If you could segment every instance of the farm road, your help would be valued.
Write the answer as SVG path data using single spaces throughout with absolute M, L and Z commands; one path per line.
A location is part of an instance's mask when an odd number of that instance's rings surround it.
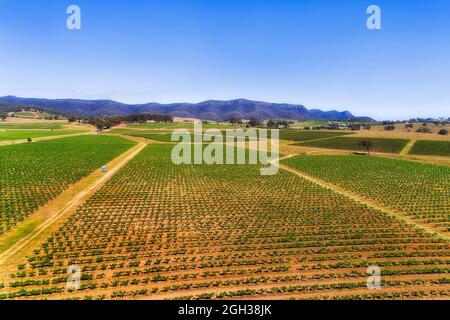
M 103 174 L 99 169 L 70 187 L 46 205 L 42 207 L 28 219 L 12 230 L 0 236 L 0 282 L 17 263 L 23 263 L 24 259 L 46 239 L 54 231 L 83 203 L 119 170 L 139 153 L 147 144 L 139 141 L 139 143 L 107 164 L 109 171 Z
M 301 171 L 292 168 L 286 165 L 280 163 L 278 164 L 274 163 L 282 169 L 328 189 L 332 190 L 337 193 L 345 196 L 357 202 L 365 205 L 378 211 L 383 212 L 417 229 L 421 230 L 438 238 L 445 241 L 450 241 L 450 238 L 448 234 L 445 234 L 429 226 L 423 225 L 416 222 L 410 218 L 404 213 L 385 206 L 368 199 L 328 182 L 313 176 L 311 176 Z

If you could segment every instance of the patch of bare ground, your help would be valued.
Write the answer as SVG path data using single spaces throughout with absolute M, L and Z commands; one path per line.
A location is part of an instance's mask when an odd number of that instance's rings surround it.
M 417 126 L 413 129 L 409 129 L 409 131 L 406 129 L 397 129 L 393 131 L 379 130 L 374 129 L 368 130 L 364 130 L 356 131 L 351 137 L 372 138 L 399 139 L 420 140 L 429 140 L 450 141 L 450 136 L 441 135 L 437 134 L 438 130 L 445 129 L 449 130 L 448 125 L 447 127 L 441 126 L 428 126 L 432 131 L 432 133 L 421 133 L 415 132 L 419 127 Z

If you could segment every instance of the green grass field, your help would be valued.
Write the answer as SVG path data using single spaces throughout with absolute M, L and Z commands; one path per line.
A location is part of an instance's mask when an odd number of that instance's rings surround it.
M 52 131 L 48 130 L 19 130 L 13 129 L 15 130 L 0 129 L 0 141 L 11 140 L 21 140 L 29 138 L 33 139 L 35 138 L 51 136 L 58 136 L 63 135 L 80 133 L 86 131 L 80 130 L 56 130 Z
M 450 168 L 442 166 L 431 165 L 409 161 L 378 157 L 360 156 L 299 156 L 282 161 L 284 163 L 294 168 L 327 181 L 388 206 L 406 213 L 418 221 L 423 221 L 432 225 L 443 231 L 450 231 L 450 221 L 449 217 L 450 207 Z
M 63 128 L 64 123 L 22 123 L 24 124 L 14 123 L 0 122 L 0 129 L 59 129 Z
M 322 131 L 297 130 L 280 130 L 280 139 L 301 142 L 318 139 L 328 138 L 351 134 L 352 133 L 344 132 Z
M 116 157 L 134 145 L 135 143 L 124 138 L 107 136 L 90 136 L 77 136 L 38 142 L 30 144 L 22 144 L 0 147 L 0 234 L 11 228 L 31 214 L 39 207 L 48 202 L 71 184 L 77 181 Z
M 417 141 L 414 145 L 409 154 L 424 155 L 447 156 L 450 156 L 450 141 Z
M 373 147 L 371 151 L 387 153 L 399 153 L 405 146 L 408 142 L 408 140 L 402 139 L 393 139 L 371 138 L 342 137 L 341 137 L 336 137 L 336 138 L 321 140 L 305 142 L 297 145 L 301 146 L 305 146 L 321 148 L 340 149 L 347 150 L 364 151 L 366 150 L 358 145 L 363 140 L 371 140 L 373 143 Z

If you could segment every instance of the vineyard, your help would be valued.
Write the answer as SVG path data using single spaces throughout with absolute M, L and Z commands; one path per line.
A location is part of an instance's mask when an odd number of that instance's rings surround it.
M 450 168 L 447 167 L 379 157 L 353 156 L 298 156 L 282 162 L 309 175 L 315 176 L 382 204 L 405 213 L 418 222 L 432 227 L 444 233 L 450 233 Z
M 60 123 L 4 123 L 0 122 L 0 129 L 35 129 L 39 130 L 48 129 L 62 129 L 64 124 Z
M 373 145 L 371 150 L 376 152 L 391 153 L 399 153 L 405 146 L 408 142 L 408 140 L 402 139 L 394 139 L 372 138 L 343 137 L 338 137 L 334 138 L 314 141 L 308 141 L 297 145 L 301 146 L 305 146 L 321 148 L 339 149 L 348 150 L 363 151 L 367 151 L 358 144 L 363 140 L 368 140 L 372 141 Z
M 410 154 L 423 155 L 447 156 L 450 156 L 450 141 L 417 141 L 410 152 Z
M 172 132 L 159 131 L 151 130 L 143 130 L 121 129 L 114 129 L 110 132 L 116 134 L 118 133 L 129 136 L 143 138 L 155 141 L 166 142 L 172 142 Z M 192 129 L 190 132 L 191 140 L 193 143 L 195 138 L 202 139 L 205 141 L 211 141 L 214 139 L 211 139 L 215 134 L 208 133 L 208 129 L 204 130 L 202 135 L 194 135 Z M 242 131 L 234 131 L 231 128 L 231 133 L 237 137 L 245 135 L 248 129 L 243 128 Z M 216 130 L 221 133 L 224 142 L 227 134 L 227 130 Z M 267 131 L 267 136 L 270 137 L 270 131 Z M 246 141 L 250 141 L 247 135 L 246 137 Z M 180 141 L 175 138 L 174 142 Z M 258 134 L 258 130 L 253 131 Z
M 0 147 L 0 234 L 10 229 L 57 195 L 71 184 L 99 168 L 131 147 L 135 143 L 120 137 L 93 136 L 86 136 L 70 137 L 33 143 Z
M 167 129 L 171 130 L 180 128 L 183 129 L 194 129 L 194 123 L 132 123 L 128 124 L 128 128 L 149 129 Z M 230 129 L 236 128 L 240 127 L 227 124 L 221 124 L 212 123 L 208 124 L 202 124 L 203 129 Z
M 78 130 L 51 130 L 53 131 L 47 130 L 4 130 L 0 129 L 0 141 L 5 140 L 15 140 L 28 139 L 28 138 L 32 139 L 41 137 L 56 136 L 80 133 L 84 131 Z
M 0 298 L 101 299 L 166 299 L 293 298 L 375 299 L 450 298 L 450 247 L 448 243 L 421 232 L 382 212 L 371 209 L 346 197 L 283 170 L 273 176 L 261 176 L 257 165 L 226 166 L 188 165 L 173 166 L 170 157 L 171 145 L 150 144 L 123 168 L 96 193 L 11 274 L 8 282 L 0 286 Z M 428 166 L 421 168 L 406 164 L 407 177 L 402 177 L 402 185 L 413 189 L 409 194 L 407 189 L 397 201 L 412 201 L 411 208 L 419 208 L 424 204 L 437 216 L 448 208 L 448 171 Z M 354 158 L 364 162 L 361 157 L 336 158 L 298 157 L 289 162 L 297 167 L 317 168 L 330 164 L 329 172 L 345 171 L 351 186 L 361 179 L 365 188 L 364 172 L 356 162 L 350 171 Z M 369 290 L 366 283 L 367 266 L 378 265 L 382 271 L 382 290 Z M 81 288 L 75 291 L 67 291 L 67 266 L 78 266 L 81 271 Z M 377 178 L 389 189 L 395 185 L 396 169 L 391 182 L 386 170 L 399 168 L 400 162 L 386 162 L 379 165 L 381 173 Z M 428 187 L 438 191 L 439 198 L 426 198 L 429 192 L 416 185 L 423 178 L 431 179 Z M 362 167 L 378 163 L 370 158 Z M 358 172 L 362 172 L 358 179 L 352 179 Z M 407 179 L 411 173 L 417 180 Z
M 128 133 L 127 135 L 135 137 L 139 137 L 147 139 L 156 141 L 171 142 L 171 133 L 143 133 L 138 132 L 134 133 Z
M 292 141 L 301 142 L 312 140 L 322 139 L 329 138 L 337 137 L 352 134 L 347 132 L 319 131 L 292 130 L 280 130 L 280 139 L 284 140 L 288 140 Z
M 283 129 L 279 131 L 279 139 L 300 142 L 319 139 L 331 138 L 350 134 L 352 133 L 327 131 L 328 132 L 318 131 L 290 130 Z M 140 137 L 157 141 L 170 142 L 172 131 L 168 131 L 163 129 L 159 130 L 152 130 L 120 129 L 113 129 L 110 133 L 119 134 L 123 134 L 136 137 Z M 238 127 L 228 126 L 228 129 L 233 130 L 240 129 L 245 132 L 251 128 Z M 222 132 L 224 138 L 226 134 L 226 130 L 223 125 L 216 128 Z M 203 131 L 215 128 L 211 125 L 202 125 Z M 185 128 L 189 128 L 188 130 L 192 131 L 194 126 L 190 127 L 185 125 Z M 267 132 L 268 137 L 270 137 L 270 129 Z M 257 133 L 259 129 L 255 128 Z

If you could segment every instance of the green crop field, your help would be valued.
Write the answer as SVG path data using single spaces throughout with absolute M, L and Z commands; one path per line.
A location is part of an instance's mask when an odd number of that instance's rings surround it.
M 450 156 L 450 141 L 417 141 L 409 153 L 411 154 L 422 155 L 448 156 Z
M 135 137 L 139 137 L 151 140 L 157 141 L 168 142 L 173 142 L 171 141 L 173 131 L 165 131 L 143 130 L 121 129 L 114 129 L 109 132 L 115 134 L 122 134 L 131 136 Z M 225 142 L 226 134 L 227 134 L 226 130 L 220 129 L 221 134 Z M 204 133 L 202 137 L 206 140 L 210 136 L 203 129 Z M 194 138 L 194 135 L 192 133 L 191 135 L 192 142 Z M 235 132 L 236 136 L 240 136 L 242 135 Z M 244 136 L 247 129 L 241 129 L 244 130 Z M 270 131 L 266 134 L 270 137 Z M 254 130 L 258 133 L 258 128 Z M 248 135 L 246 140 L 249 140 Z M 191 133 L 194 131 L 190 130 Z M 234 129 L 229 129 L 232 130 Z
M 447 276 L 450 271 L 450 246 L 443 241 L 422 233 L 388 216 L 285 171 L 272 176 L 261 176 L 257 165 L 212 166 L 204 165 L 174 165 L 170 159 L 171 145 L 156 144 L 148 146 L 116 174 L 20 265 L 0 291 L 0 298 L 32 298 L 122 299 L 145 298 L 172 299 L 279 298 L 347 298 L 384 299 L 433 296 L 444 298 L 449 297 Z M 367 290 L 367 267 L 374 264 L 383 267 L 382 290 Z M 80 291 L 67 291 L 68 265 L 77 265 L 82 271 Z M 426 280 L 427 288 L 419 287 Z
M 0 234 L 14 226 L 57 195 L 71 184 L 92 172 L 130 148 L 135 143 L 121 137 L 97 136 L 77 136 L 38 142 L 30 144 L 23 144 L 0 147 Z
M 14 123 L 0 122 L 0 129 L 52 129 L 61 129 L 65 123 Z
M 167 129 L 162 129 L 158 130 L 152 129 L 144 129 L 118 128 L 114 128 L 110 130 L 109 129 L 108 133 L 115 134 L 121 134 L 125 135 L 136 134 L 168 134 L 173 132 L 173 130 Z
M 190 123 L 182 124 L 184 123 L 138 123 L 134 124 L 129 124 L 126 126 L 130 128 L 153 129 L 177 129 L 179 128 L 194 129 L 194 124 Z M 225 129 L 242 128 L 242 126 L 238 126 L 225 124 L 219 124 L 212 123 L 208 124 L 202 124 L 202 128 L 205 129 Z
M 358 156 L 298 156 L 282 161 L 287 165 L 311 175 L 332 183 L 392 208 L 405 213 L 417 221 L 428 224 L 444 232 L 450 231 L 450 167 L 424 164 L 410 161 L 378 157 Z
M 136 132 L 138 133 L 128 133 L 127 135 L 133 136 L 135 137 L 139 137 L 151 140 L 159 141 L 170 142 L 171 140 L 171 136 L 173 136 L 169 133 L 142 133 Z
M 81 133 L 86 131 L 80 130 L 52 130 L 54 131 L 46 130 L 10 130 L 0 129 L 0 141 L 11 140 L 21 140 L 29 138 L 33 139 L 35 138 L 51 136 L 57 136 L 71 134 Z
M 372 138 L 343 137 L 342 137 L 338 137 L 329 139 L 305 142 L 297 145 L 321 148 L 341 149 L 345 150 L 366 151 L 358 144 L 363 140 L 370 140 L 373 142 L 373 146 L 372 151 L 378 152 L 389 153 L 399 153 L 405 146 L 408 142 L 408 140 L 402 139 L 394 139 Z
M 352 133 L 345 132 L 323 131 L 296 130 L 280 130 L 279 134 L 279 138 L 283 140 L 290 140 L 300 142 L 319 139 L 335 137 L 351 134 Z

